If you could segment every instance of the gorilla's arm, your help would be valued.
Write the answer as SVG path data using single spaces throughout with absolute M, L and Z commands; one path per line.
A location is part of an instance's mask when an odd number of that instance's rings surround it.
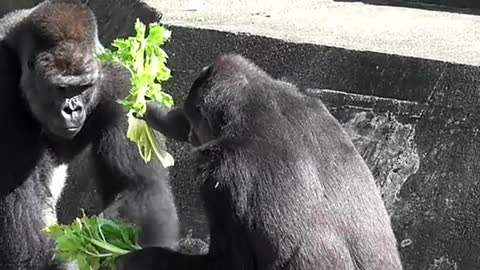
M 104 94 L 109 93 L 113 96 L 105 96 L 100 99 L 101 103 L 96 107 L 98 111 L 92 114 L 95 118 L 88 128 L 102 130 L 94 132 L 100 136 L 93 140 L 93 150 L 96 164 L 99 168 L 104 186 L 110 189 L 104 191 L 104 200 L 109 206 L 104 212 L 106 216 L 120 221 L 134 223 L 140 227 L 141 233 L 139 241 L 142 246 L 155 245 L 175 248 L 178 240 L 178 220 L 172 194 L 167 181 L 168 170 L 162 167 L 160 163 L 154 160 L 146 164 L 138 152 L 137 146 L 126 137 L 126 133 L 128 126 L 126 112 L 117 104 L 117 100 L 126 96 L 131 86 L 127 70 L 117 65 L 104 65 L 104 78 L 99 92 Z M 120 193 L 115 197 L 111 194 Z
M 105 186 L 118 188 L 117 192 L 110 190 L 105 190 L 105 202 L 110 205 L 104 210 L 104 214 L 108 217 L 119 221 L 136 224 L 140 229 L 140 235 L 139 244 L 143 246 L 157 245 L 176 248 L 178 237 L 178 218 L 173 200 L 173 196 L 165 181 L 167 170 L 159 170 L 154 167 L 162 166 L 157 162 L 152 160 L 148 165 L 142 160 L 135 145 L 125 135 L 126 129 L 115 128 L 107 131 L 98 145 L 93 148 L 97 149 L 96 160 L 97 165 L 100 169 Z M 119 192 L 117 196 L 113 198 L 108 195 Z
M 163 106 L 157 102 L 151 101 L 147 101 L 147 110 L 145 115 L 142 119 L 146 121 L 152 128 L 160 132 L 167 137 L 179 141 L 184 142 L 188 141 L 188 137 L 190 130 L 190 125 L 187 119 L 185 114 L 181 108 L 175 108 L 171 110 Z
M 232 260 L 229 256 L 238 252 L 238 247 L 234 247 L 226 246 L 224 238 L 237 233 L 238 229 L 229 222 L 225 222 L 224 219 L 231 215 L 238 217 L 238 212 L 231 210 L 233 205 L 230 205 L 231 198 L 229 194 L 222 192 L 218 192 L 214 196 L 210 196 L 211 188 L 216 189 L 209 184 L 202 184 L 201 191 L 208 218 L 210 237 L 209 250 L 207 254 L 191 255 L 185 254 L 181 252 L 161 247 L 148 247 L 119 257 L 116 262 L 117 270 L 189 270 L 193 269 L 200 270 L 226 270 L 225 264 L 230 265 Z M 208 183 L 219 183 L 221 180 L 209 173 L 210 166 L 202 167 L 202 172 L 196 177 L 195 182 Z M 242 262 L 241 269 L 252 269 L 253 265 L 249 259 L 245 257 L 245 262 Z M 242 238 L 242 241 L 249 237 Z

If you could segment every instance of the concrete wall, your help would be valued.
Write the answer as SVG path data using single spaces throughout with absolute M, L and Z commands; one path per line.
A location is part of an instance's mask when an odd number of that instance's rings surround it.
M 173 32 L 172 39 L 166 46 L 173 78 L 164 86 L 180 104 L 198 71 L 220 52 L 237 52 L 251 58 L 273 76 L 291 80 L 323 100 L 346 129 L 371 168 L 390 214 L 398 241 L 405 269 L 413 270 L 480 269 L 480 141 L 479 137 L 480 109 L 480 71 L 478 67 L 402 56 L 308 44 L 296 43 L 250 35 L 174 26 L 168 26 Z M 178 161 L 172 172 L 172 180 L 185 234 L 204 239 L 208 238 L 205 216 L 198 195 L 198 184 L 191 181 L 187 167 L 189 147 L 184 144 L 169 142 L 169 146 Z M 131 34 L 134 18 L 139 14 L 148 22 L 159 18 L 159 14 L 135 1 L 91 0 L 91 4 L 99 18 L 102 40 L 106 45 L 118 34 L 122 36 Z M 3 0 L 0 8 L 11 7 L 12 1 Z
M 480 235 L 480 207 L 479 154 L 480 142 L 478 138 L 480 72 L 478 68 L 435 61 L 366 52 L 351 51 L 329 47 L 289 43 L 272 39 L 205 30 L 170 27 L 173 32 L 173 39 L 167 46 L 174 78 L 165 87 L 174 93 L 177 100 L 181 100 L 198 70 L 220 52 L 235 51 L 250 57 L 274 76 L 289 79 L 304 87 L 312 88 L 311 93 L 322 98 L 349 133 L 374 174 L 393 222 L 405 269 L 479 269 Z M 173 170 L 174 181 L 185 229 L 193 230 L 195 236 L 204 238 L 207 234 L 205 221 L 196 191 L 197 183 L 192 183 L 184 170 L 188 147 L 171 143 L 179 162 Z

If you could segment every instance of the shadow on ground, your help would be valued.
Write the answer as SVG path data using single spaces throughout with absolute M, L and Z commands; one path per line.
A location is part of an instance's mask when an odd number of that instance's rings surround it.
M 361 2 L 367 4 L 387 6 L 393 6 L 400 7 L 413 8 L 433 11 L 448 12 L 460 13 L 474 15 L 480 15 L 480 1 L 476 0 L 437 0 L 419 0 L 415 1 L 403 0 L 332 0 L 338 2 Z

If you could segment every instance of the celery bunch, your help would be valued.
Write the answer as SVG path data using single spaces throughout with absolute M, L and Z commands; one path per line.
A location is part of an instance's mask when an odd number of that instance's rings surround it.
M 133 225 L 120 225 L 113 222 L 100 216 L 86 217 L 85 215 L 81 218 L 77 218 L 71 225 L 52 225 L 44 229 L 44 232 L 56 240 L 55 255 L 62 260 L 77 262 L 80 270 L 98 270 L 102 266 L 115 270 L 115 259 L 119 256 L 141 249 L 137 243 L 138 231 Z
M 172 166 L 174 162 L 173 158 L 166 150 L 165 137 L 157 138 L 153 129 L 144 121 L 135 117 L 134 115 L 141 117 L 146 113 L 146 98 L 154 101 L 163 103 L 167 107 L 171 108 L 174 104 L 172 96 L 162 91 L 161 82 L 168 80 L 171 77 L 170 70 L 166 67 L 167 55 L 161 47 L 170 37 L 171 32 L 156 23 L 150 24 L 148 36 L 145 36 L 146 32 L 146 26 L 137 19 L 135 24 L 136 36 L 125 39 L 116 39 L 113 43 L 114 50 L 108 49 L 97 58 L 104 62 L 117 62 L 123 65 L 131 72 L 132 78 L 132 88 L 128 96 L 119 102 L 128 112 L 128 121 L 129 125 L 127 133 L 127 137 L 137 144 L 141 156 L 147 162 L 151 161 L 152 152 L 160 161 L 165 167 Z

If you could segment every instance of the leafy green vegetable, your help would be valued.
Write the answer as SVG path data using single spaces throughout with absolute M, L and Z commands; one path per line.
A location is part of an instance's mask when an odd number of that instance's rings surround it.
M 56 239 L 55 256 L 62 260 L 77 262 L 80 270 L 96 270 L 103 266 L 113 270 L 115 269 L 114 261 L 119 256 L 141 249 L 141 247 L 137 244 L 138 234 L 137 228 L 132 225 L 120 225 L 113 222 L 100 216 L 88 217 L 84 214 L 82 218 L 77 218 L 71 225 L 51 225 L 43 230 L 46 234 Z
M 172 157 L 166 150 L 165 139 L 163 136 L 158 140 L 153 129 L 144 121 L 133 116 L 136 115 L 140 117 L 144 115 L 146 111 L 146 99 L 162 103 L 170 108 L 174 105 L 173 98 L 168 94 L 162 91 L 161 82 L 168 80 L 171 77 L 170 70 L 166 67 L 167 55 L 161 47 L 170 37 L 171 32 L 156 23 L 149 24 L 149 32 L 146 38 L 146 26 L 137 19 L 135 24 L 136 36 L 125 39 L 116 39 L 113 43 L 114 50 L 108 49 L 97 58 L 104 62 L 117 62 L 125 66 L 132 73 L 132 88 L 128 96 L 119 102 L 128 112 L 128 121 L 129 125 L 127 133 L 127 137 L 137 144 L 141 156 L 147 162 L 151 161 L 152 151 L 165 167 L 172 166 L 174 162 Z

